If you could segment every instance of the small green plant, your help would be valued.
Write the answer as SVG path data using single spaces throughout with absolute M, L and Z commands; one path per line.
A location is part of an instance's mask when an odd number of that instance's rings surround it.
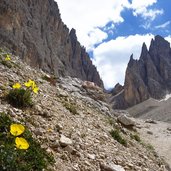
M 113 118 L 109 117 L 108 119 L 108 123 L 112 126 L 116 125 L 115 124 L 115 120 Z
M 123 138 L 122 137 L 120 134 L 120 131 L 117 129 L 113 130 L 111 130 L 110 133 L 113 138 L 121 144 L 125 146 L 127 146 L 127 141 Z
M 155 152 L 155 150 L 153 146 L 149 143 L 147 143 L 143 141 L 140 142 L 142 146 L 143 146 L 148 150 L 152 152 Z
M 146 148 L 152 151 L 154 151 L 154 147 L 150 144 L 146 144 Z
M 138 134 L 130 134 L 130 137 L 138 142 L 141 142 L 141 140 Z
M 10 90 L 7 96 L 7 101 L 8 99 L 9 103 L 15 107 L 21 108 L 26 107 L 32 106 L 33 105 L 32 98 L 32 92 L 36 93 L 37 94 L 39 89 L 35 83 L 34 81 L 30 80 L 29 81 L 24 83 L 24 87 L 25 86 L 23 89 L 20 83 L 15 83 L 12 87 L 14 88 Z
M 5 53 L 2 54 L 2 52 L 0 52 L 1 53 L 0 56 L 0 63 L 3 64 L 3 65 L 8 67 L 9 68 L 13 67 L 12 66 L 11 59 L 11 54 Z
M 10 90 L 8 96 L 7 94 L 7 98 L 9 102 L 9 103 L 15 107 L 21 108 L 22 107 L 27 107 L 32 106 L 33 102 L 32 104 L 32 99 L 31 92 L 22 88 L 18 89 L 14 89 Z
M 0 53 L 3 53 L 4 51 L 1 47 L 0 49 Z
M 2 64 L 5 66 L 8 66 L 6 67 L 11 68 L 13 66 L 7 61 L 2 60 L 1 63 Z
M 54 76 L 51 76 L 45 75 L 41 77 L 43 78 L 42 79 L 48 82 L 52 85 L 55 86 L 57 81 L 55 80 L 58 79 Z
M 47 169 L 48 165 L 53 164 L 54 160 L 51 154 L 49 154 L 41 148 L 40 144 L 34 139 L 33 138 L 31 133 L 24 125 L 16 123 L 14 123 L 8 115 L 4 113 L 0 113 L 0 166 L 0 170 L 3 171 L 30 171 L 32 170 L 37 171 L 41 171 L 45 169 Z
M 75 115 L 78 114 L 76 107 L 77 106 L 73 104 L 68 102 L 64 102 L 64 105 L 66 108 L 68 110 L 73 114 Z

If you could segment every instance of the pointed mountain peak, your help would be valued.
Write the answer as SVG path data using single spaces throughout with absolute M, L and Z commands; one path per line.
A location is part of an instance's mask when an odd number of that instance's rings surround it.
M 142 46 L 143 49 L 147 49 L 147 47 L 145 43 L 145 41 Z
M 130 61 L 135 60 L 133 58 L 133 54 L 131 54 L 130 59 Z
M 143 43 L 142 48 L 142 53 L 148 53 L 148 51 L 147 47 L 145 43 Z
M 131 67 L 133 64 L 135 60 L 134 61 L 133 54 L 131 54 L 130 59 L 128 65 L 128 67 Z
M 73 28 L 71 29 L 69 35 L 70 33 L 70 36 L 77 38 L 76 34 L 76 30 Z
M 155 36 L 155 41 L 166 41 L 162 36 L 158 35 Z
M 161 49 L 170 49 L 170 43 L 162 37 L 160 35 L 156 35 L 154 39 L 151 40 L 151 44 L 149 50 L 151 52 L 156 49 L 156 50 Z
M 148 53 L 148 51 L 147 47 L 145 43 L 143 43 L 141 52 L 140 59 L 142 59 L 142 60 L 146 58 Z
M 73 35 L 75 34 L 76 36 L 76 31 L 73 27 L 70 32 L 70 34 L 74 34 Z

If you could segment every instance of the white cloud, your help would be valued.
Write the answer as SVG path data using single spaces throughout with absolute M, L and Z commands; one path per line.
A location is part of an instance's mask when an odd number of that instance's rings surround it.
M 84 45 L 88 50 L 92 49 L 92 48 L 94 44 L 102 42 L 102 40 L 106 38 L 106 32 L 102 33 L 102 31 L 97 27 L 104 27 L 108 22 L 119 23 L 123 22 L 124 20 L 121 16 L 121 11 L 123 11 L 124 7 L 130 6 L 128 0 L 108 0 L 107 2 L 103 0 L 74 0 L 70 1 L 66 0 L 56 0 L 59 6 L 60 11 L 61 13 L 62 19 L 67 25 L 70 29 L 75 28 L 76 30 L 78 39 L 82 45 Z
M 155 9 L 151 10 L 153 9 L 147 10 L 148 9 L 144 10 L 143 14 L 142 15 L 144 19 L 150 19 L 152 21 L 159 15 L 161 15 L 165 12 L 163 10 L 159 10 Z
M 171 45 L 171 35 L 168 36 L 164 38 L 167 40 Z
M 151 6 L 157 2 L 157 0 L 149 0 L 143 1 L 137 0 L 133 0 L 130 6 L 131 9 L 132 7 L 134 16 L 138 16 L 138 15 L 142 16 L 146 21 L 148 19 L 152 21 L 159 15 L 161 15 L 165 12 L 161 9 L 162 10 L 154 9 L 147 9 Z
M 106 0 L 108 1 L 100 0 L 74 0 L 70 1 L 66 0 L 56 0 L 58 4 L 61 13 L 62 19 L 69 28 L 75 28 L 78 39 L 82 45 L 84 45 L 88 51 L 93 51 L 94 57 L 93 62 L 96 66 L 104 82 L 106 88 L 110 88 L 114 86 L 117 82 L 123 83 L 124 81 L 125 71 L 129 58 L 132 53 L 134 54 L 134 58 L 139 58 L 142 44 L 144 41 L 149 46 L 151 38 L 154 36 L 150 34 L 144 35 L 131 35 L 127 37 L 119 37 L 114 40 L 107 42 L 103 42 L 109 35 L 113 35 L 117 25 L 125 21 L 123 17 L 122 19 L 121 12 L 126 8 L 132 11 L 134 16 L 141 16 L 144 20 L 142 27 L 146 28 L 146 29 L 151 27 L 151 22 L 159 15 L 161 15 L 165 12 L 161 9 L 152 9 L 152 7 L 158 0 L 132 0 L 131 4 L 128 0 Z M 102 43 L 97 47 L 93 46 L 98 43 Z M 106 26 L 109 22 L 113 23 L 109 26 Z M 168 40 L 171 40 L 171 37 L 168 37 Z
M 142 27 L 147 30 L 147 29 L 151 28 L 151 21 L 149 21 L 147 20 L 146 22 L 139 26 Z
M 127 64 L 132 53 L 134 54 L 134 58 L 137 59 L 140 57 L 141 49 L 143 42 L 145 42 L 148 48 L 151 40 L 154 36 L 150 34 L 145 34 L 147 35 L 131 35 L 127 37 L 119 37 L 114 40 L 109 41 L 104 43 L 100 45 L 96 48 L 94 50 L 94 58 L 93 62 L 96 66 L 104 82 L 105 88 L 112 88 L 118 82 L 122 84 L 124 83 L 125 72 Z
M 147 8 L 147 7 L 152 5 L 156 3 L 158 1 L 156 0 L 146 0 L 142 1 L 138 0 L 132 0 L 131 6 L 134 10 L 135 9 Z
M 132 10 L 134 15 L 143 17 L 146 21 L 143 27 L 147 29 L 151 27 L 150 21 L 154 20 L 157 16 L 163 14 L 163 10 L 155 9 L 148 9 L 158 1 L 156 0 L 132 0 L 131 4 L 128 0 L 108 0 L 107 2 L 103 0 L 74 0 L 70 1 L 66 0 L 56 0 L 58 4 L 61 13 L 62 19 L 67 25 L 70 29 L 75 28 L 78 39 L 82 45 L 84 45 L 88 51 L 92 50 L 95 44 L 100 43 L 107 38 L 107 34 L 113 34 L 112 28 L 115 28 L 115 25 L 119 23 L 124 22 L 124 18 L 122 18 L 121 13 L 125 8 Z M 107 28 L 107 30 L 102 30 L 98 28 L 105 27 L 108 22 L 112 22 L 111 29 Z
M 161 29 L 168 27 L 166 26 L 170 25 L 171 22 L 169 21 L 166 22 L 160 25 L 155 26 L 156 30 L 157 29 L 163 28 Z
M 88 37 L 90 37 L 89 41 L 88 39 L 88 44 L 89 44 L 87 48 L 87 50 L 92 50 L 94 48 L 94 44 L 98 43 L 102 43 L 100 42 L 108 37 L 107 33 L 104 32 L 97 28 L 94 29 L 88 33 Z

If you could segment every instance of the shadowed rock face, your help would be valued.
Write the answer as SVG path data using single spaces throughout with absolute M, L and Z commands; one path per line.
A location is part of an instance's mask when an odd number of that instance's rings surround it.
M 132 55 L 128 64 L 126 72 L 124 87 L 124 91 L 117 96 L 116 94 L 113 100 L 116 103 L 112 106 L 115 108 L 126 108 L 137 104 L 146 100 L 150 97 L 157 99 L 161 99 L 164 96 L 169 92 L 171 92 L 171 51 L 170 44 L 160 36 L 156 36 L 154 40 L 152 39 L 150 47 L 148 52 L 146 45 L 144 44 L 143 43 L 141 55 L 139 60 L 134 60 Z M 122 95 L 122 101 L 120 100 Z
M 90 60 L 88 55 L 85 50 L 85 48 L 81 46 L 77 39 L 74 28 L 70 32 L 67 27 L 62 21 L 60 15 L 57 4 L 54 0 L 12 0 L 0 0 L 0 45 L 8 48 L 21 57 L 25 61 L 32 66 L 41 68 L 45 71 L 52 73 L 58 76 L 64 76 L 68 75 L 73 77 L 77 77 L 83 80 L 88 80 L 94 82 L 99 86 L 103 87 L 103 84 L 95 67 Z

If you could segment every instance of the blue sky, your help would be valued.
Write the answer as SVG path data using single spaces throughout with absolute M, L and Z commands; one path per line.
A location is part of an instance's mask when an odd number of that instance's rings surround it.
M 70 1 L 66 0 L 56 0 L 58 4 L 60 11 L 62 19 L 66 25 L 70 28 L 76 28 L 77 37 L 81 44 L 85 46 L 90 55 L 93 62 L 99 72 L 102 79 L 106 88 L 112 88 L 118 82 L 122 84 L 124 83 L 125 72 L 127 64 L 132 53 L 134 54 L 134 58 L 138 59 L 140 55 L 142 43 L 145 42 L 149 47 L 151 39 L 158 34 L 166 38 L 171 43 L 171 14 L 170 12 L 171 0 L 104 0 L 74 0 Z

